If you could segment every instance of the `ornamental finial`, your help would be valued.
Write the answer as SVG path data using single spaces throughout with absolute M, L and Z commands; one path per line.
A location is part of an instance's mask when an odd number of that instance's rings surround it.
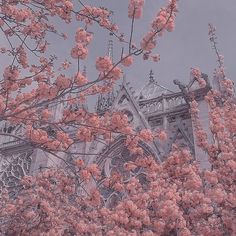
M 84 74 L 82 75 L 86 77 L 87 75 L 87 69 L 85 65 L 84 65 L 82 74 Z
M 149 75 L 149 82 L 154 82 L 154 74 L 152 69 L 151 68 Z

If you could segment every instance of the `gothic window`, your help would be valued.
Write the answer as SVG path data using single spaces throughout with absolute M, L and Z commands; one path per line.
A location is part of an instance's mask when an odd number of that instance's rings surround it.
M 9 127 L 5 126 L 3 129 L 3 132 L 6 133 L 12 133 L 12 131 L 16 128 L 13 126 L 7 126 Z
M 193 155 L 194 151 L 194 147 L 192 142 L 193 138 L 192 134 L 191 133 L 188 128 L 187 126 L 186 128 L 184 123 L 182 128 L 180 127 L 174 128 L 171 133 L 172 134 L 169 139 L 168 148 L 168 152 L 171 151 L 173 143 L 174 144 L 178 146 L 178 147 L 188 149 Z
M 118 104 L 120 104 L 124 105 L 128 103 L 129 101 L 129 100 L 124 94 L 119 101 Z
M 127 115 L 128 119 L 128 121 L 130 124 L 133 120 L 133 118 L 134 118 L 132 113 L 128 110 L 123 110 L 122 112 L 126 115 Z
M 21 188 L 20 181 L 22 177 L 28 174 L 29 174 L 32 159 L 31 158 L 32 151 L 28 151 L 30 152 L 19 153 L 12 155 L 0 156 L 0 193 L 4 187 L 5 188 L 9 190 L 11 196 L 15 196 L 17 193 Z
M 156 116 L 148 118 L 148 122 L 151 127 L 155 127 L 160 126 L 163 124 L 163 118 L 161 117 L 162 118 L 158 117 L 154 117 Z
M 136 157 L 136 155 L 131 155 L 127 148 L 123 148 L 118 154 L 113 156 L 112 159 L 106 161 L 109 161 L 109 165 L 107 170 L 103 171 L 103 176 L 107 177 L 112 175 L 115 174 L 121 175 L 123 179 L 124 184 L 125 183 L 132 177 L 138 175 L 140 171 L 141 173 L 141 168 L 136 168 L 135 170 L 131 171 L 127 171 L 125 168 L 125 163 L 129 162 L 130 161 L 135 161 Z M 115 205 L 121 200 L 124 193 L 118 192 L 114 190 L 111 188 L 101 185 L 100 190 L 102 194 L 103 198 L 105 202 L 108 207 L 111 207 Z
M 114 174 L 118 176 L 121 176 L 123 182 L 126 183 L 134 176 L 135 176 L 139 179 L 141 184 L 148 184 L 144 174 L 142 168 L 138 167 L 131 171 L 127 171 L 125 167 L 126 163 L 130 161 L 133 162 L 137 159 L 137 155 L 133 154 L 130 153 L 128 149 L 124 146 L 124 141 L 123 141 L 116 145 L 111 153 L 105 155 L 109 155 L 111 157 L 104 160 L 104 167 L 102 173 L 102 175 L 104 178 L 112 176 Z M 104 201 L 104 202 L 108 207 L 112 207 L 122 198 L 125 193 L 123 192 L 118 192 L 113 189 L 109 187 L 104 186 L 101 180 L 100 188 Z M 144 153 L 144 155 L 151 155 L 151 153 L 143 143 Z
M 47 126 L 45 129 L 47 132 L 50 138 L 51 137 L 55 137 L 56 135 L 56 133 L 55 128 L 54 130 L 51 126 Z
M 141 168 L 136 168 L 135 170 L 130 172 L 125 170 L 125 163 L 127 163 L 129 161 L 135 161 L 136 157 L 136 155 L 131 155 L 127 148 L 124 148 L 120 154 L 116 156 L 111 160 L 110 167 L 110 174 L 115 173 L 117 172 L 122 174 L 124 181 L 126 181 L 130 179 L 130 178 L 136 174 L 137 174 L 140 169 Z
M 0 143 L 2 148 L 5 144 L 8 144 L 12 142 L 16 142 L 18 140 L 15 137 L 11 136 L 13 134 L 17 136 L 21 136 L 22 134 L 22 125 L 19 125 L 15 126 L 10 123 L 11 122 L 5 121 L 1 123 L 1 127 L 0 128 L 1 132 L 7 134 L 5 135 L 1 135 L 0 138 Z M 7 135 L 8 134 L 10 135 Z M 19 140 L 18 141 L 19 143 Z

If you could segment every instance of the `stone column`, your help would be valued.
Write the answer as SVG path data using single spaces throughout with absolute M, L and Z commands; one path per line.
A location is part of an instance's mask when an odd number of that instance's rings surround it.
M 212 142 L 212 136 L 210 128 L 209 112 L 209 108 L 208 105 L 204 100 L 200 100 L 201 101 L 198 101 L 199 116 L 199 120 L 202 127 L 205 132 L 207 133 L 208 137 L 208 141 L 209 143 Z M 200 168 L 203 169 L 210 169 L 211 167 L 208 157 L 208 154 L 197 145 L 197 139 L 195 133 L 193 129 L 194 140 L 194 144 L 195 154 L 196 159 L 200 164 Z M 194 130 L 194 125 L 193 128 Z

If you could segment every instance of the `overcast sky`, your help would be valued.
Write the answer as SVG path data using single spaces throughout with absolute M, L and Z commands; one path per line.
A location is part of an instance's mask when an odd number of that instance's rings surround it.
M 236 70 L 235 61 L 236 49 L 235 45 L 236 39 L 236 30 L 235 26 L 236 20 L 236 0 L 179 0 L 179 13 L 177 16 L 175 32 L 167 33 L 160 39 L 156 52 L 161 54 L 161 62 L 155 63 L 136 58 L 134 66 L 126 71 L 127 78 L 136 89 L 142 87 L 147 80 L 150 69 L 153 69 L 156 79 L 163 85 L 170 88 L 174 88 L 173 79 L 178 79 L 184 81 L 189 81 L 190 67 L 198 67 L 211 78 L 215 67 L 217 66 L 216 62 L 216 58 L 210 44 L 208 37 L 208 23 L 214 24 L 217 30 L 219 52 L 224 55 L 227 76 L 236 82 Z M 130 29 L 130 21 L 127 16 L 127 10 L 128 0 L 92 0 L 87 2 L 91 4 L 95 2 L 101 6 L 106 6 L 115 12 L 114 21 L 118 23 L 122 32 L 128 33 Z M 163 0 L 146 0 L 145 5 L 143 18 L 135 23 L 135 39 L 138 44 L 141 38 L 150 26 L 152 20 L 161 6 L 165 6 L 167 1 Z M 90 60 L 88 64 L 88 74 L 93 77 L 95 72 L 92 68 L 94 65 L 94 57 L 98 54 L 103 55 L 107 48 L 107 38 L 103 32 L 97 42 L 92 46 L 93 50 L 90 54 Z M 121 49 L 119 45 L 114 47 L 114 54 L 115 60 L 119 58 Z
M 208 74 L 211 80 L 214 69 L 217 65 L 215 55 L 211 47 L 208 37 L 208 23 L 212 23 L 216 26 L 218 38 L 218 46 L 225 59 L 225 63 L 227 76 L 236 82 L 236 72 L 235 61 L 236 49 L 235 45 L 236 39 L 235 25 L 236 21 L 236 0 L 179 0 L 179 12 L 177 16 L 175 32 L 169 33 L 165 33 L 163 37 L 158 41 L 158 45 L 155 52 L 161 54 L 161 60 L 158 64 L 148 61 L 144 61 L 140 58 L 135 58 L 134 66 L 125 71 L 126 77 L 133 87 L 138 90 L 148 81 L 148 75 L 151 68 L 154 72 L 155 78 L 162 85 L 174 90 L 173 80 L 178 79 L 184 82 L 189 81 L 190 67 L 199 67 L 203 72 Z M 96 57 L 106 55 L 108 43 L 108 32 L 97 27 L 94 27 L 95 35 L 95 40 L 92 42 L 88 60 L 82 63 L 87 65 L 87 73 L 90 80 L 95 80 L 98 74 L 95 68 L 95 63 Z M 129 34 L 130 28 L 130 20 L 127 15 L 128 0 L 84 0 L 83 2 L 93 5 L 104 6 L 114 11 L 114 20 L 120 27 L 120 31 Z M 160 8 L 166 5 L 167 0 L 146 0 L 143 18 L 135 22 L 134 40 L 138 45 L 143 36 L 148 30 L 153 19 Z M 56 23 L 62 31 L 69 33 L 69 41 L 60 40 L 54 36 L 50 36 L 51 46 L 51 50 L 58 55 L 59 59 L 67 57 L 69 60 L 70 51 L 73 45 L 74 32 L 80 23 L 76 22 L 69 26 L 60 23 Z M 118 60 L 120 56 L 122 46 L 114 39 L 114 61 Z M 2 56 L 0 60 L 1 63 L 0 68 L 8 61 Z M 76 61 L 71 70 L 72 74 L 76 72 Z M 1 44 L 4 45 L 4 37 L 1 37 Z

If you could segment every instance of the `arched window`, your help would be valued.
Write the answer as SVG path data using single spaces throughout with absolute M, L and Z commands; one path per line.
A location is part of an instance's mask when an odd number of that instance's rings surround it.
M 121 136 L 103 152 L 101 159 L 98 162 L 102 169 L 102 174 L 103 178 L 99 184 L 100 188 L 105 204 L 109 207 L 113 206 L 118 200 L 122 198 L 125 193 L 115 191 L 115 190 L 109 187 L 104 186 L 102 183 L 105 179 L 110 177 L 114 175 L 120 176 L 120 177 L 124 183 L 128 182 L 133 176 L 138 176 L 143 183 L 145 179 L 143 171 L 141 167 L 138 167 L 131 171 L 127 171 L 125 167 L 127 162 L 134 162 L 139 155 L 133 154 L 129 151 L 125 145 L 125 137 Z M 153 152 L 150 147 L 146 144 L 142 142 L 138 145 L 144 150 L 144 156 L 155 156 Z

